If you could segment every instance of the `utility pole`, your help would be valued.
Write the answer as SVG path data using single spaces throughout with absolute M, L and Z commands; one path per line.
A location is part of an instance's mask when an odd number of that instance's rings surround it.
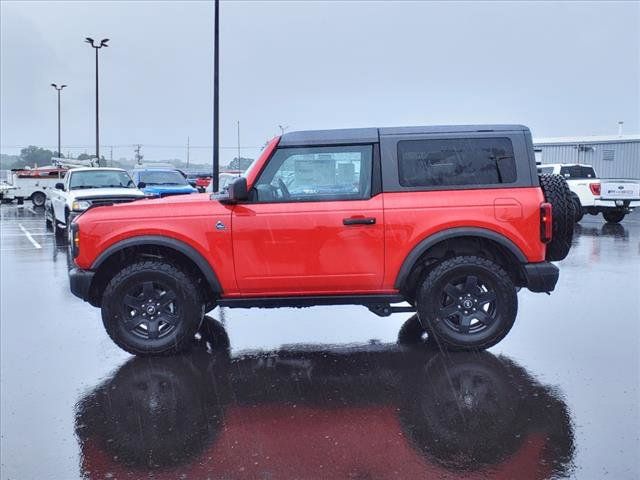
M 241 164 L 240 160 L 241 158 L 240 139 L 240 123 L 238 119 L 237 124 L 237 142 L 238 162 L 238 170 L 241 170 Z
M 137 144 L 135 149 L 133 150 L 137 153 L 135 153 L 135 158 L 136 164 L 141 165 L 142 165 L 142 160 L 144 156 L 140 153 L 141 148 L 142 146 L 141 144 Z
M 219 188 L 219 0 L 214 0 L 214 75 L 213 116 L 213 167 L 212 186 L 213 192 L 217 192 Z
M 288 125 L 284 126 L 282 125 L 278 125 L 279 130 L 280 128 L 281 135 L 283 135 L 285 131 L 285 130 L 289 129 L 289 127 Z
M 188 170 L 189 165 L 190 155 L 190 140 L 189 135 L 187 139 L 187 144 L 186 167 Z

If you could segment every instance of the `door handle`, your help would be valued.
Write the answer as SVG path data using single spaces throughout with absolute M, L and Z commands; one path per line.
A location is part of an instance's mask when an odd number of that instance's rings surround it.
M 342 223 L 346 226 L 357 225 L 372 225 L 376 223 L 376 218 L 374 217 L 352 217 L 348 218 L 344 218 Z

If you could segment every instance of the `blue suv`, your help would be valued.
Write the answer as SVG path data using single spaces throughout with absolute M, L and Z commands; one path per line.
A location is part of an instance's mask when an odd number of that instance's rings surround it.
M 162 168 L 136 168 L 131 173 L 132 177 L 137 186 L 149 197 L 161 197 L 173 195 L 197 193 L 197 189 L 189 184 L 185 175 L 176 169 Z

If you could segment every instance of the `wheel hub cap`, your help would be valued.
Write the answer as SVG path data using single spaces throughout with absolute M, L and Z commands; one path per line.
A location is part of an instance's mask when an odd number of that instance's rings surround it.
M 146 313 L 150 315 L 153 315 L 156 311 L 156 310 L 155 306 L 151 305 L 149 305 L 146 309 Z

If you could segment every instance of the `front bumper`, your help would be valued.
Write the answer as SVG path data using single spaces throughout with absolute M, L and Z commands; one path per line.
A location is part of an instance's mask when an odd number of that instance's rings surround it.
M 549 292 L 553 291 L 559 278 L 559 268 L 549 262 L 541 262 L 539 263 L 531 263 L 523 265 L 528 289 L 533 292 Z
M 76 296 L 86 301 L 89 301 L 89 294 L 90 288 L 95 272 L 80 269 L 76 268 L 72 268 L 69 272 L 70 290 Z

